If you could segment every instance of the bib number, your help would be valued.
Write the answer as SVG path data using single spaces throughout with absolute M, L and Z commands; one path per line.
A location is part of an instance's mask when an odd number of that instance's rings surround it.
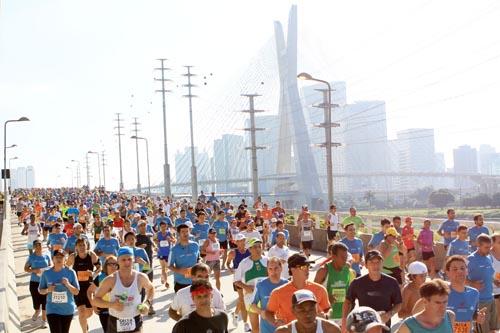
M 346 295 L 346 289 L 344 288 L 333 288 L 332 290 L 332 294 L 335 298 L 336 303 L 342 303 L 345 301 Z
M 259 231 L 262 231 L 263 229 L 263 227 L 261 226 L 257 226 L 257 228 L 255 228 Z
M 215 251 L 219 251 L 220 249 L 220 244 L 218 243 L 212 243 L 212 250 Z
M 226 233 L 226 229 L 222 228 L 220 228 L 218 233 L 220 234 L 218 235 L 225 235 Z
M 304 237 L 312 237 L 312 232 L 309 230 L 305 230 L 303 233 Z
M 117 319 L 117 332 L 124 332 L 131 331 L 135 331 L 136 327 L 135 320 L 134 318 L 128 318 L 126 319 Z
M 78 281 L 83 282 L 85 282 L 89 280 L 89 276 L 90 276 L 89 272 L 85 271 L 77 271 L 77 275 Z
M 169 243 L 168 240 L 163 240 L 161 241 L 160 242 L 160 247 L 164 248 L 169 247 Z
M 469 322 L 455 322 L 453 333 L 470 333 L 471 331 L 471 323 Z
M 59 304 L 63 304 L 68 303 L 68 299 L 67 294 L 65 291 L 61 292 L 57 292 L 55 291 L 53 292 L 52 293 L 52 303 Z

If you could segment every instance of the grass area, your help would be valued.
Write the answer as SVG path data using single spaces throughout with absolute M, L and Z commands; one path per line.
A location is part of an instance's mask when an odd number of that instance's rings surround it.
M 358 215 L 384 215 L 389 217 L 396 216 L 400 216 L 403 218 L 406 216 L 418 217 L 441 218 L 446 218 L 446 209 L 431 208 L 431 209 L 425 208 L 427 209 L 404 209 L 384 210 L 362 211 L 358 211 Z M 472 219 L 475 214 L 481 213 L 487 219 L 496 219 L 500 220 L 500 208 L 456 208 L 455 210 L 457 219 Z

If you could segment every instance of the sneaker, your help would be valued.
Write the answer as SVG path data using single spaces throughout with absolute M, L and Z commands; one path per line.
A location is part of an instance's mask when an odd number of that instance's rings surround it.
M 251 332 L 252 330 L 249 324 L 249 323 L 246 322 L 244 325 L 244 331 L 247 332 Z
M 33 315 L 31 319 L 33 320 L 31 321 L 37 321 L 38 318 L 40 313 L 39 311 L 35 311 L 35 313 Z
M 48 327 L 47 322 L 48 321 L 42 320 L 41 327 L 42 328 L 47 328 Z
M 150 316 L 152 316 L 156 314 L 156 312 L 153 308 L 152 305 L 149 309 L 148 314 Z
M 238 327 L 239 319 L 239 315 L 237 313 L 233 312 L 232 315 L 232 321 L 233 325 L 235 328 Z

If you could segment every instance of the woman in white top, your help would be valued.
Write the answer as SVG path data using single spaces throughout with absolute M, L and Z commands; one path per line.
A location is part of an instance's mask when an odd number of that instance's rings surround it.
M 328 241 L 329 243 L 333 242 L 336 238 L 337 234 L 339 230 L 339 220 L 338 215 L 336 212 L 336 206 L 331 204 L 330 209 L 330 210 L 325 219 L 326 224 L 327 228 L 327 233 Z

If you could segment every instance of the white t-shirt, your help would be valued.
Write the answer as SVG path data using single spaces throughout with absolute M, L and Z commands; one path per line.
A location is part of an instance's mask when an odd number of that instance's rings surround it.
M 330 213 L 329 212 L 328 217 L 330 223 L 329 230 L 332 231 L 338 231 L 339 229 L 339 221 L 338 216 L 339 215 Z
M 280 259 L 285 260 L 285 262 L 282 266 L 282 271 L 281 276 L 284 280 L 289 278 L 287 260 L 289 256 L 289 249 L 286 245 L 281 248 L 276 245 L 275 245 L 270 248 L 270 249 L 268 253 L 268 258 L 274 257 L 278 257 Z
M 181 289 L 176 293 L 172 302 L 170 306 L 173 310 L 178 311 L 182 317 L 183 317 L 195 310 L 195 306 L 192 299 L 190 291 L 190 285 Z M 222 299 L 220 291 L 215 288 L 212 291 L 213 294 L 211 306 L 218 310 L 226 312 L 226 307 Z

